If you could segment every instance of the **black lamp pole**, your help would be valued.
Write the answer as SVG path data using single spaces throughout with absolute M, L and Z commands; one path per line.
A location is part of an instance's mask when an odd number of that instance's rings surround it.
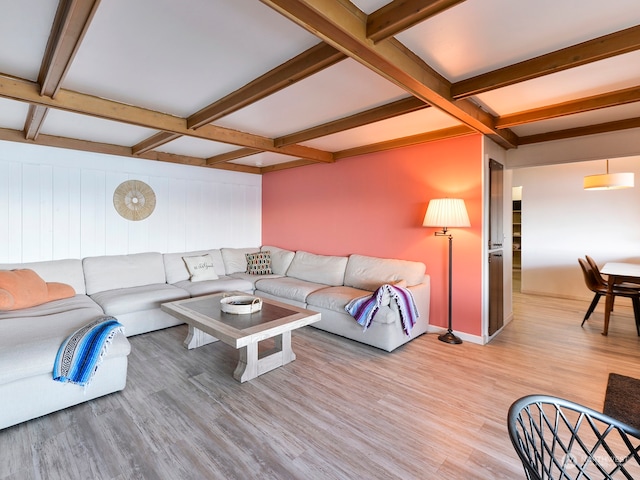
M 447 232 L 447 227 L 443 227 L 441 232 L 436 231 L 435 236 L 448 236 L 449 250 L 448 266 L 449 270 L 448 287 L 448 331 L 438 336 L 438 340 L 452 344 L 461 344 L 462 340 L 453 333 L 452 328 L 452 235 Z

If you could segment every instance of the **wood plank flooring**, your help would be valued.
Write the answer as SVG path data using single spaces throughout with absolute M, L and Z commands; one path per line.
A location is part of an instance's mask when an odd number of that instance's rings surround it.
M 182 326 L 133 337 L 126 390 L 0 431 L 0 479 L 80 479 L 493 479 L 525 478 L 506 431 L 506 411 L 514 400 L 529 393 L 553 393 L 601 411 L 609 372 L 640 378 L 640 341 L 635 332 L 631 307 L 621 301 L 613 315 L 608 338 L 602 335 L 604 300 L 583 329 L 579 326 L 589 302 L 515 294 L 515 319 L 490 345 L 449 345 L 438 341 L 435 335 L 424 335 L 390 354 L 306 326 L 292 335 L 297 361 L 241 385 L 232 378 L 238 352 L 220 342 L 189 351 L 181 347 L 187 328 Z

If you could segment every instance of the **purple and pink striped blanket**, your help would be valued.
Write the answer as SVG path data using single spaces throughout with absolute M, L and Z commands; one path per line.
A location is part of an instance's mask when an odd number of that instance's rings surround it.
M 345 306 L 345 310 L 356 319 L 357 323 L 363 326 L 365 331 L 369 328 L 374 317 L 381 306 L 383 306 L 385 298 L 388 296 L 390 302 L 395 302 L 398 308 L 404 333 L 409 336 L 419 314 L 412 294 L 407 288 L 399 287 L 388 284 L 384 284 L 377 289 L 372 295 L 356 298 L 352 300 Z

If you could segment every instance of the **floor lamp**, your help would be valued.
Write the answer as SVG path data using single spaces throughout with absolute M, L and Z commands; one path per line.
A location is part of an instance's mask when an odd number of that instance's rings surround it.
M 449 227 L 470 227 L 470 223 L 465 204 L 463 199 L 443 198 L 441 199 L 432 199 L 429 203 L 423 223 L 424 227 L 441 227 L 442 231 L 436 231 L 434 236 L 447 236 L 449 243 L 448 270 L 448 331 L 442 334 L 437 338 L 441 341 L 452 344 L 459 344 L 463 341 L 453 333 L 452 327 L 452 236 L 448 231 Z

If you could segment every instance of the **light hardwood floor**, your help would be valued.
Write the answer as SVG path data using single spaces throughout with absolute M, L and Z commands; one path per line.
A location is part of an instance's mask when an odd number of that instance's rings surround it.
M 614 312 L 608 337 L 602 336 L 603 304 L 584 328 L 579 326 L 589 302 L 515 294 L 515 320 L 490 344 L 482 346 L 466 343 L 452 346 L 438 341 L 435 335 L 424 335 L 390 354 L 307 327 L 293 333 L 297 361 L 242 385 L 232 378 L 238 352 L 220 342 L 189 351 L 182 347 L 186 326 L 132 337 L 128 382 L 124 391 L 0 431 L 0 479 L 7 479 L 384 479 L 512 479 L 525 478 L 506 431 L 506 410 L 515 399 L 530 393 L 550 393 L 601 410 L 609 372 L 640 377 L 640 342 L 634 328 L 631 307 L 621 302 Z

